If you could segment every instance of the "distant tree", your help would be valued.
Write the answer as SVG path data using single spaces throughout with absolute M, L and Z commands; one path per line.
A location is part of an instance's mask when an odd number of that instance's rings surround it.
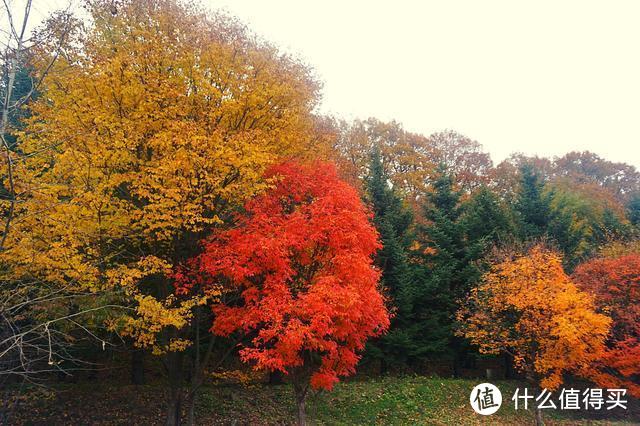
M 22 108 L 8 108 L 7 121 L 7 133 L 5 136 L 10 147 L 14 149 L 17 139 L 15 132 L 24 128 L 24 120 L 29 117 L 30 113 L 27 104 L 37 98 L 38 94 L 35 83 L 31 75 L 34 72 L 31 66 L 27 64 L 23 64 L 20 68 L 16 70 L 14 85 L 9 102 L 9 107 L 19 103 Z M 0 87 L 0 100 L 4 103 L 6 94 L 4 87 Z
M 389 317 L 378 284 L 380 273 L 374 266 L 372 257 L 380 247 L 377 233 L 369 220 L 369 213 L 353 188 L 339 179 L 333 166 L 320 163 L 304 166 L 286 162 L 269 170 L 267 177 L 276 183 L 272 189 L 248 202 L 236 228 L 216 233 L 205 243 L 203 253 L 189 263 L 187 270 L 197 271 L 197 280 L 181 280 L 180 293 L 191 292 L 196 282 L 207 291 L 241 291 L 241 303 L 221 303 L 213 307 L 215 315 L 212 332 L 226 336 L 237 331 L 250 338 L 240 351 L 241 359 L 258 369 L 284 372 L 293 384 L 297 403 L 299 424 L 305 424 L 305 402 L 309 387 L 331 389 L 341 376 L 352 374 L 368 338 L 378 335 L 388 329 Z
M 491 172 L 491 186 L 502 199 L 509 202 L 515 202 L 521 181 L 521 168 L 525 166 L 535 169 L 541 181 L 546 180 L 551 174 L 553 166 L 552 162 L 548 158 L 533 156 L 526 156 L 520 153 L 516 153 L 511 155 L 506 159 L 499 163 Z
M 610 191 L 622 202 L 628 201 L 630 196 L 640 191 L 640 174 L 635 167 L 624 163 L 617 163 L 606 160 L 594 153 L 588 151 L 580 152 L 574 151 L 554 160 L 553 171 L 554 176 L 563 177 L 567 177 L 576 183 L 594 183 Z
M 546 233 L 549 217 L 549 201 L 545 196 L 543 191 L 544 187 L 544 182 L 534 167 L 525 163 L 520 168 L 520 178 L 518 190 L 514 204 L 514 208 L 518 216 L 520 228 L 520 236 L 524 239 L 532 239 L 539 238 Z
M 636 238 L 629 238 L 631 239 L 619 240 L 613 240 L 601 246 L 597 252 L 595 257 L 610 258 L 617 258 L 632 254 L 640 254 L 640 239 Z
M 640 227 L 640 193 L 632 196 L 627 206 L 627 215 L 630 222 L 636 227 Z
M 604 355 L 604 343 L 611 321 L 607 316 L 597 313 L 593 298 L 577 288 L 563 271 L 561 255 L 537 245 L 525 255 L 518 255 L 494 264 L 489 272 L 485 274 L 479 286 L 472 289 L 467 301 L 457 314 L 459 325 L 458 334 L 467 338 L 480 348 L 481 353 L 491 354 L 508 353 L 513 356 L 516 367 L 525 374 L 528 380 L 542 388 L 553 390 L 562 385 L 564 373 L 573 373 L 589 377 L 589 367 Z M 537 409 L 537 422 L 542 423 L 541 411 Z
M 580 261 L 585 259 L 596 251 L 602 245 L 612 240 L 625 238 L 628 234 L 629 224 L 624 216 L 624 207 L 612 196 L 608 190 L 592 183 L 582 184 L 561 179 L 548 183 L 544 191 L 544 198 L 549 201 L 548 220 L 546 232 L 547 236 L 554 241 L 563 252 L 566 266 L 572 268 Z
M 489 154 L 483 151 L 482 145 L 476 141 L 452 130 L 446 130 L 441 132 L 435 133 L 428 137 L 432 150 L 432 163 L 444 165 L 455 181 L 464 192 L 469 193 L 480 186 L 488 183 L 490 178 L 493 163 Z
M 592 378 L 601 386 L 606 387 L 626 388 L 633 396 L 640 397 L 640 386 L 637 379 L 640 374 L 640 253 L 636 253 L 614 258 L 596 258 L 579 265 L 572 275 L 572 279 L 585 291 L 593 295 L 599 310 L 611 316 L 613 320 L 612 328 L 607 340 L 607 350 L 602 359 L 594 363 L 594 374 Z
M 402 196 L 412 200 L 425 193 L 436 166 L 434 162 L 433 148 L 428 139 L 424 136 L 406 131 L 400 123 L 394 121 L 388 122 L 383 122 L 374 118 L 363 120 L 357 120 L 352 123 L 340 122 L 337 126 L 337 136 L 333 147 L 338 154 L 338 165 L 348 173 L 357 178 L 363 178 L 367 176 L 371 153 L 374 148 L 379 150 L 385 173 L 393 184 L 396 191 Z

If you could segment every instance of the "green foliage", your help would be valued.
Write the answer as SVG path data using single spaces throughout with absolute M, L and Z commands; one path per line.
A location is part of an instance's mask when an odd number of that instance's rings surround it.
M 468 239 L 467 219 L 464 215 L 465 207 L 461 200 L 461 193 L 455 189 L 452 177 L 441 167 L 439 175 L 433 184 L 434 192 L 430 194 L 424 208 L 424 219 L 428 222 L 419 229 L 419 238 L 421 253 L 419 257 L 420 266 L 416 274 L 417 287 L 414 314 L 415 322 L 412 327 L 416 349 L 414 355 L 419 358 L 434 356 L 443 356 L 459 358 L 464 351 L 461 341 L 453 336 L 453 318 L 459 300 L 479 278 L 481 271 L 477 263 L 483 253 L 487 236 L 477 226 L 474 232 L 479 239 Z M 459 364 L 455 361 L 454 368 Z
M 532 165 L 524 163 L 520 168 L 520 185 L 516 197 L 514 208 L 518 215 L 519 229 L 519 235 L 523 240 L 539 238 L 545 234 L 549 218 L 549 200 L 544 196 L 543 191 L 544 184 L 536 169 Z
M 635 194 L 631 199 L 627 206 L 627 216 L 630 222 L 635 226 L 640 226 L 640 194 Z
M 571 268 L 594 252 L 603 244 L 609 241 L 622 238 L 627 232 L 628 226 L 622 217 L 613 210 L 604 200 L 585 192 L 574 186 L 557 184 L 548 184 L 543 194 L 549 201 L 549 211 L 547 233 L 550 238 L 565 255 L 565 265 Z
M 367 352 L 370 357 L 379 359 L 383 366 L 392 365 L 397 366 L 406 362 L 407 354 L 413 351 L 414 342 L 407 330 L 411 322 L 414 294 L 412 277 L 408 257 L 408 252 L 411 239 L 412 212 L 404 206 L 402 200 L 389 183 L 389 177 L 385 173 L 379 149 L 374 148 L 366 182 L 367 193 L 371 207 L 374 213 L 374 223 L 379 233 L 383 247 L 377 254 L 375 262 L 382 272 L 381 282 L 385 289 L 391 306 L 395 313 L 391 332 L 367 345 Z
M 470 199 L 465 205 L 465 212 L 464 219 L 467 237 L 470 241 L 483 241 L 486 250 L 486 248 L 503 244 L 512 239 L 515 231 L 514 214 L 509 205 L 502 202 L 498 196 L 487 187 L 483 186 L 477 192 L 472 195 Z

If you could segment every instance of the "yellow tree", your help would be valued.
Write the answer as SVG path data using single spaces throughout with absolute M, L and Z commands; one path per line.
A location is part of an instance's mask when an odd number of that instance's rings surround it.
M 537 245 L 525 255 L 509 258 L 493 265 L 478 287 L 472 290 L 468 298 L 457 314 L 460 327 L 457 333 L 467 338 L 485 354 L 507 353 L 513 356 L 516 368 L 523 372 L 529 381 L 543 388 L 554 390 L 560 386 L 566 373 L 588 376 L 590 366 L 604 354 L 604 342 L 609 330 L 611 319 L 597 312 L 592 297 L 575 286 L 563 270 L 561 255 Z M 541 420 L 539 411 L 537 420 Z
M 349 181 L 356 181 L 366 175 L 374 147 L 379 150 L 385 172 L 389 177 L 395 188 L 409 199 L 414 201 L 419 195 L 424 194 L 431 179 L 435 172 L 436 164 L 432 161 L 433 151 L 428 139 L 421 135 L 408 132 L 398 123 L 394 121 L 384 123 L 372 117 L 364 121 L 357 120 L 352 123 L 340 122 L 334 124 L 336 136 L 333 145 L 334 150 L 337 155 L 336 162 Z
M 243 26 L 224 14 L 205 14 L 196 7 L 172 0 L 90 1 L 91 24 L 76 33 L 50 71 L 20 140 L 16 161 L 16 193 L 19 203 L 1 260 L 11 265 L 11 274 L 91 291 L 117 290 L 131 302 L 132 315 L 113 314 L 110 328 L 131 337 L 137 345 L 167 356 L 172 393 L 167 422 L 178 423 L 182 390 L 182 351 L 191 344 L 188 327 L 195 308 L 218 296 L 213 292 L 182 297 L 175 296 L 171 274 L 173 267 L 197 251 L 197 243 L 210 228 L 224 224 L 232 210 L 270 184 L 262 179 L 263 172 L 277 157 L 310 156 L 315 148 L 313 111 L 319 88 L 308 67 L 250 34 Z M 49 63 L 46 50 L 42 52 L 43 66 Z

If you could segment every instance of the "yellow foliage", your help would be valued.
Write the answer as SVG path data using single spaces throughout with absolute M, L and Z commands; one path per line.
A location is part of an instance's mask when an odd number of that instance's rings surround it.
M 12 265 L 12 276 L 31 276 L 52 283 L 97 291 L 122 288 L 135 306 L 136 315 L 123 321 L 113 321 L 142 346 L 155 346 L 157 352 L 184 348 L 187 343 L 179 339 L 157 346 L 156 336 L 167 327 L 183 328 L 189 322 L 191 308 L 204 302 L 200 299 L 220 296 L 216 291 L 183 300 L 172 299 L 171 269 L 198 249 L 198 242 L 210 227 L 222 225 L 231 210 L 270 185 L 261 178 L 266 167 L 282 156 L 307 156 L 314 151 L 314 120 L 311 113 L 317 101 L 318 85 L 304 65 L 260 41 L 227 16 L 219 14 L 206 16 L 195 8 L 172 0 L 128 0 L 113 6 L 111 1 L 91 2 L 92 23 L 86 31 L 77 33 L 46 79 L 18 144 L 23 156 L 16 167 L 18 207 L 1 261 Z
M 434 150 L 426 137 L 408 132 L 398 123 L 394 121 L 386 123 L 371 118 L 364 121 L 357 120 L 351 124 L 344 122 L 334 123 L 337 134 L 333 143 L 334 150 L 337 154 L 336 161 L 346 176 L 348 180 L 356 181 L 365 174 L 371 160 L 371 154 L 373 147 L 377 147 L 380 151 L 385 172 L 396 189 L 413 201 L 419 196 L 427 191 L 427 185 L 436 168 L 437 162 L 434 162 Z

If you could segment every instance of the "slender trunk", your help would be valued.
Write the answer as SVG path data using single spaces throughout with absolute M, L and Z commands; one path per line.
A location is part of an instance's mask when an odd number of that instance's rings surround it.
M 308 382 L 304 381 L 304 377 L 297 376 L 299 377 L 294 376 L 293 385 L 295 397 L 297 408 L 297 422 L 298 426 L 306 426 L 306 409 L 305 405 L 308 388 Z
M 538 379 L 535 374 L 531 372 L 531 370 L 526 373 L 527 381 L 530 383 L 535 384 L 534 386 L 536 391 L 536 395 L 540 395 L 542 391 L 541 385 L 540 387 Z M 536 426 L 544 426 L 544 423 L 542 409 L 536 406 L 535 413 L 535 422 Z
M 452 363 L 453 377 L 457 379 L 458 378 L 460 378 L 460 362 L 458 354 L 456 353 L 453 358 Z
M 536 407 L 535 413 L 536 425 L 537 426 L 544 426 L 544 423 L 542 411 L 540 408 Z
M 200 311 L 196 307 L 195 314 L 195 319 L 193 323 L 195 338 L 194 337 L 195 352 L 192 367 L 191 375 L 189 383 L 189 387 L 186 398 L 188 413 L 187 424 L 191 426 L 195 425 L 196 421 L 195 412 L 195 404 L 198 391 L 203 382 L 204 374 L 204 370 L 208 364 L 214 346 L 215 338 L 211 337 L 205 353 L 204 359 L 201 360 L 201 356 L 200 352 L 201 348 L 200 321 Z
M 190 426 L 195 426 L 196 422 L 195 411 L 195 394 L 188 398 L 187 402 L 188 406 L 188 414 L 187 425 Z
M 167 410 L 166 422 L 166 426 L 179 426 L 181 423 L 182 396 L 180 390 L 172 388 L 171 391 L 169 402 Z
M 306 399 L 306 392 L 299 393 L 296 389 L 297 418 L 297 422 L 298 426 L 306 426 L 306 409 L 305 405 Z
M 170 352 L 167 356 L 167 365 L 169 377 L 170 392 L 165 426 L 179 426 L 181 422 L 183 383 L 184 378 L 183 375 L 183 352 Z
M 131 380 L 132 384 L 137 385 L 141 385 L 145 384 L 144 365 L 144 350 L 140 349 L 136 349 L 132 351 L 131 366 Z
M 449 343 L 449 347 L 453 355 L 452 363 L 453 371 L 453 378 L 460 378 L 462 371 L 462 364 L 466 357 L 467 353 L 463 346 L 462 341 L 458 338 L 454 336 Z
M 298 421 L 298 425 L 301 426 L 306 426 L 306 418 L 305 405 L 305 401 L 304 399 L 302 400 L 297 402 L 297 406 L 298 410 L 297 415 Z

